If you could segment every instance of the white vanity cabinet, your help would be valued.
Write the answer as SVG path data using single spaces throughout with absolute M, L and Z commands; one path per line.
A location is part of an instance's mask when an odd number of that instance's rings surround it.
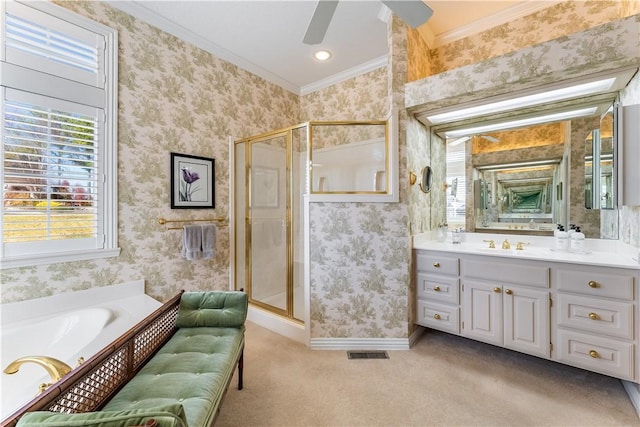
M 536 260 L 431 250 L 415 249 L 415 276 L 417 287 L 417 324 L 436 329 L 622 379 L 640 382 L 640 339 L 639 286 L 640 270 L 547 260 Z
M 530 354 L 548 358 L 550 352 L 549 325 L 549 268 L 537 263 L 533 265 L 511 260 L 496 260 L 491 258 L 468 256 L 461 260 L 462 318 L 462 335 L 471 338 Z
M 420 253 L 415 256 L 417 293 L 417 323 L 423 326 L 452 333 L 459 334 L 460 328 L 459 289 L 459 259 L 454 256 L 435 253 Z
M 554 271 L 553 280 L 557 285 L 557 326 L 556 330 L 557 358 L 561 362 L 620 378 L 632 380 L 638 376 L 637 369 L 634 365 L 638 331 L 638 317 L 637 306 L 634 301 L 636 271 L 632 270 L 590 267 L 561 264 Z

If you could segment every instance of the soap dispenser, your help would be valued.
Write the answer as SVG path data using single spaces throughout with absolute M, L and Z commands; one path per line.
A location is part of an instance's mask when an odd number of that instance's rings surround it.
M 563 224 L 558 223 L 556 229 L 554 229 L 554 237 L 557 237 L 557 234 L 563 226 L 561 225 Z
M 579 227 L 575 227 L 575 231 L 571 236 L 571 248 L 573 251 L 580 252 L 584 252 L 585 248 L 585 237 L 584 233 L 581 232 Z
M 569 241 L 568 234 L 565 230 L 564 232 L 564 228 L 561 224 L 556 232 L 555 241 L 555 249 L 561 251 L 567 251 L 569 248 Z

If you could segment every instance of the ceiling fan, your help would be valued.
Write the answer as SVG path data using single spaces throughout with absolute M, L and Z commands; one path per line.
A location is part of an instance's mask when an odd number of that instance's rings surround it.
M 302 42 L 309 45 L 315 45 L 322 42 L 339 1 L 337 0 L 319 0 Z M 433 10 L 429 7 L 421 0 L 381 0 L 390 10 L 401 18 L 405 22 L 413 28 L 415 28 L 425 23 L 433 15 Z

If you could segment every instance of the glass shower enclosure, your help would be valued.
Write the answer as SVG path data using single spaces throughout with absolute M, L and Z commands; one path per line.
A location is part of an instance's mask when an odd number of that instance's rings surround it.
M 235 174 L 234 181 L 235 207 L 235 289 L 245 289 L 252 304 L 297 322 L 304 322 L 304 305 L 302 231 L 303 194 L 306 188 L 305 181 L 306 146 L 307 142 L 306 127 L 301 125 L 235 141 L 234 148 Z

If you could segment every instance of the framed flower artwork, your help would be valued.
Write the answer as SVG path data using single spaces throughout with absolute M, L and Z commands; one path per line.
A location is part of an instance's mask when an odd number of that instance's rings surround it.
M 170 153 L 171 157 L 171 209 L 194 209 L 215 208 L 215 196 L 214 181 L 215 159 L 176 153 Z

